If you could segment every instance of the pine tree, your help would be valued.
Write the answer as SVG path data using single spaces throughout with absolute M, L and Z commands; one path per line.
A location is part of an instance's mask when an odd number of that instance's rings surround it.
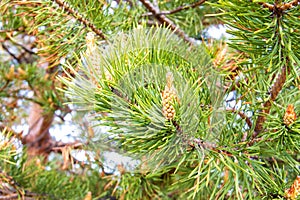
M 0 5 L 0 36 L 2 48 L 0 62 L 0 83 L 1 107 L 3 111 L 0 115 L 1 140 L 0 145 L 0 198 L 49 199 L 296 199 L 300 196 L 299 181 L 299 145 L 300 123 L 298 115 L 299 108 L 300 22 L 300 0 L 246 1 L 242 0 L 196 1 L 147 1 L 119 1 L 39 0 L 29 1 L 1 0 Z M 62 119 L 72 111 L 76 112 L 77 123 L 85 123 L 86 128 L 79 140 L 71 143 L 56 142 L 50 135 L 49 129 L 56 123 L 57 114 Z M 119 165 L 109 173 L 103 156 L 105 152 L 112 152 L 132 158 L 137 164 L 133 166 Z M 207 32 L 208 27 L 224 24 L 229 34 L 229 38 L 211 39 Z M 16 131 L 16 126 L 26 123 L 29 127 L 28 135 Z M 78 149 L 85 153 L 85 160 L 80 162 L 74 154 Z M 89 119 L 86 123 L 79 120 L 83 115 Z

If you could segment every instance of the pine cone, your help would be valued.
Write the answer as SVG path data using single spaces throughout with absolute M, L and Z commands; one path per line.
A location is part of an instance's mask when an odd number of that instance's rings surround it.
M 166 119 L 170 120 L 174 118 L 176 113 L 175 114 L 175 109 L 173 105 L 176 102 L 178 102 L 178 97 L 176 91 L 176 90 L 173 85 L 173 74 L 170 72 L 168 72 L 166 76 L 167 80 L 167 83 L 163 92 L 162 93 L 162 106 L 163 104 L 162 112 Z
M 297 118 L 296 114 L 294 110 L 294 106 L 291 104 L 289 104 L 284 115 L 283 120 L 284 124 L 288 126 L 289 125 L 293 123 L 296 119 Z
M 285 191 L 285 197 L 290 200 L 295 200 L 300 193 L 300 176 L 297 176 L 297 177 L 294 182 L 291 186 L 290 188 Z
M 94 67 L 99 65 L 98 59 L 99 60 L 97 49 L 95 37 L 94 33 L 90 32 L 88 33 L 87 34 L 86 39 L 86 43 L 87 47 L 86 54 L 88 56 L 89 60 Z

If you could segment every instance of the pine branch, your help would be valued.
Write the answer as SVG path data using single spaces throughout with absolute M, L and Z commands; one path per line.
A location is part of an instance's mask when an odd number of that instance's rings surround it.
M 178 12 L 182 12 L 180 11 L 191 9 L 199 6 L 203 4 L 206 0 L 200 0 L 202 1 L 198 1 L 192 4 L 183 6 L 180 6 L 170 11 L 162 11 L 159 13 L 156 14 L 158 15 L 167 15 L 174 14 Z M 151 12 L 141 15 L 144 17 L 145 16 L 151 16 L 154 14 Z
M 187 35 L 184 31 L 177 26 L 168 18 L 164 15 L 160 14 L 160 12 L 159 8 L 154 6 L 149 0 L 140 0 L 140 1 L 155 17 L 161 24 L 164 24 L 177 34 L 180 37 L 185 41 L 191 45 L 193 45 L 195 44 L 195 40 Z
M 106 40 L 106 38 L 102 31 L 95 26 L 94 24 L 84 17 L 77 11 L 73 8 L 67 3 L 62 0 L 54 0 L 57 4 L 68 12 L 68 13 L 73 15 L 77 20 L 81 22 L 86 26 L 90 28 L 98 35 L 104 40 Z

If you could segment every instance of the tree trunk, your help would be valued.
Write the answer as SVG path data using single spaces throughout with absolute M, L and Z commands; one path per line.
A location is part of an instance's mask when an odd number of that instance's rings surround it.
M 52 140 L 50 136 L 49 130 L 53 121 L 54 116 L 54 112 L 44 112 L 43 108 L 39 105 L 35 103 L 32 103 L 28 120 L 29 127 L 29 131 L 27 135 L 23 137 L 23 143 L 27 146 L 28 150 L 28 155 L 31 157 L 39 155 L 44 155 L 46 159 L 48 155 L 49 155 L 52 143 Z

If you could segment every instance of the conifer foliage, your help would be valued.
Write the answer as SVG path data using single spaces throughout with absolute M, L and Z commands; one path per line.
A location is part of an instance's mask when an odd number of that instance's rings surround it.
M 300 63 L 300 0 L 288 0 L 246 1 L 242 0 L 158 1 L 142 0 L 138 1 L 36 0 L 31 1 L 1 0 L 0 5 L 0 94 L 1 98 L 0 129 L 0 198 L 21 199 L 230 199 L 300 199 L 299 175 L 300 125 L 299 119 L 300 101 L 299 69 Z M 51 127 L 64 121 L 71 112 L 75 122 L 85 127 L 82 134 L 73 142 L 56 141 L 50 134 Z M 109 152 L 131 159 L 131 164 L 107 164 L 105 155 Z M 222 25 L 228 30 L 228 38 L 212 39 L 208 32 L 209 28 Z M 83 153 L 83 161 L 75 153 L 79 151 Z M 30 128 L 19 131 L 21 126 Z

